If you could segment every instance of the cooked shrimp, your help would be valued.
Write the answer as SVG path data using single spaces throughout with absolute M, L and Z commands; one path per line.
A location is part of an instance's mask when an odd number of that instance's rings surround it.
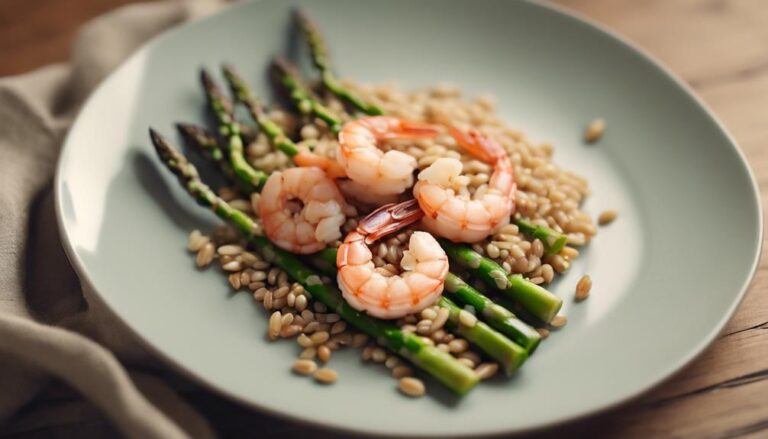
M 338 249 L 337 264 L 338 271 L 337 280 L 344 298 L 353 308 L 383 319 L 392 319 L 416 312 L 434 304 L 441 295 L 449 266 L 446 254 L 433 236 L 428 233 L 416 231 L 410 237 L 408 250 L 404 251 L 400 265 L 403 271 L 401 275 L 393 274 L 389 276 L 374 268 L 373 254 L 367 245 L 418 220 L 423 214 L 416 201 L 412 199 L 404 203 L 385 205 L 375 211 L 361 221 L 356 230 L 350 233 Z
M 436 128 L 427 124 L 412 122 L 393 117 L 382 116 L 365 117 L 346 123 L 339 134 L 339 146 L 337 159 L 344 168 L 348 177 L 375 194 L 382 195 L 400 194 L 413 185 L 413 172 L 417 165 L 415 158 L 405 153 L 394 150 L 384 152 L 378 147 L 378 142 L 389 139 L 404 138 L 423 138 L 436 136 L 438 132 Z
M 343 197 L 332 179 L 327 176 L 319 167 L 299 167 L 287 169 L 281 172 L 274 172 L 264 185 L 258 205 L 258 209 L 266 236 L 278 246 L 291 252 L 304 254 L 316 252 L 326 247 L 328 243 L 334 242 L 342 237 L 340 229 L 346 218 L 344 212 L 346 205 Z
M 418 181 L 414 188 L 414 194 L 425 214 L 423 225 L 434 234 L 459 242 L 477 242 L 492 234 L 501 227 L 508 224 L 514 209 L 514 197 L 515 185 L 512 162 L 504 149 L 491 138 L 484 136 L 474 128 L 465 133 L 451 127 L 451 134 L 461 146 L 477 158 L 494 165 L 494 169 L 486 189 L 478 190 L 473 196 L 457 195 L 454 189 L 462 170 L 462 162 L 452 158 L 440 158 L 418 175 Z

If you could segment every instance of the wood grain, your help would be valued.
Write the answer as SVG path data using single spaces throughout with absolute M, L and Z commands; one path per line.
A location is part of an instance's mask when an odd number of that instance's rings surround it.
M 658 58 L 692 86 L 729 129 L 743 149 L 757 177 L 764 203 L 768 192 L 768 101 L 768 2 L 761 0 L 557 0 L 558 4 L 585 15 L 630 39 Z M 613 411 L 538 434 L 543 437 L 611 437 L 634 438 L 661 437 L 768 437 L 768 294 L 768 258 L 764 258 L 749 293 L 719 339 L 694 362 L 668 381 L 637 400 Z M 0 1 L 0 53 L 4 54 L 0 75 L 19 73 L 47 63 L 66 59 L 70 42 L 79 24 L 88 18 L 131 0 L 79 0 L 73 3 L 54 0 L 5 1 Z M 245 428 L 272 437 L 289 437 L 305 430 L 293 424 L 259 415 L 203 391 L 192 391 L 187 396 L 192 402 L 210 416 L 223 433 L 241 436 Z

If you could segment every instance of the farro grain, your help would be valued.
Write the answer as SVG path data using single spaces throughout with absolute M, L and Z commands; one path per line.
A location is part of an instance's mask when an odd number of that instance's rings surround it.
M 300 333 L 301 329 L 301 327 L 297 325 L 293 324 L 289 325 L 281 328 L 280 332 L 280 336 L 283 338 L 291 338 L 295 336 Z
M 468 344 L 466 340 L 462 339 L 455 339 L 447 343 L 451 353 L 460 353 L 465 352 L 468 348 Z
M 317 370 L 317 366 L 315 362 L 310 359 L 297 359 L 293 364 L 292 368 L 295 373 L 302 375 L 309 375 L 313 374 Z
M 457 361 L 461 363 L 470 368 L 474 368 L 476 363 L 471 359 L 469 358 L 464 357 L 460 357 Z
M 243 251 L 242 246 L 231 244 L 221 246 L 217 249 L 217 253 L 221 256 L 235 256 L 240 255 Z
M 301 347 L 306 348 L 312 347 L 315 345 L 313 341 L 306 335 L 304 334 L 300 334 L 297 338 L 297 342 Z
M 498 363 L 486 362 L 488 363 L 483 363 L 478 366 L 475 370 L 477 374 L 481 380 L 485 380 L 490 378 L 497 373 L 498 369 Z
M 370 346 L 365 346 L 363 350 L 361 355 L 363 361 L 370 361 L 372 358 L 374 347 Z
M 577 284 L 576 289 L 575 298 L 580 301 L 586 299 L 589 295 L 591 289 L 592 283 L 590 275 L 584 275 Z
M 445 330 L 441 328 L 435 331 L 430 335 L 432 339 L 436 342 L 440 342 L 444 339 L 446 334 Z
M 399 389 L 405 394 L 412 397 L 418 397 L 424 395 L 425 391 L 425 387 L 423 382 L 417 378 L 411 377 L 404 377 L 399 379 Z
M 196 252 L 200 250 L 200 249 L 211 240 L 206 236 L 202 234 L 199 230 L 195 229 L 190 233 L 189 237 L 188 246 L 188 250 L 192 252 Z
M 368 338 L 367 334 L 360 333 L 353 335 L 351 346 L 357 348 L 359 348 L 363 346 L 368 342 Z
M 264 299 L 268 291 L 265 287 L 261 287 L 257 289 L 256 289 L 253 294 L 255 300 L 262 302 Z
M 290 289 L 288 286 L 282 286 L 273 291 L 273 299 L 277 299 L 285 297 L 289 293 Z
M 271 291 L 267 291 L 264 296 L 263 300 L 263 304 L 265 308 L 265 309 L 270 310 L 273 308 L 273 295 Z
M 212 261 L 214 256 L 215 250 L 215 246 L 210 242 L 206 242 L 200 249 L 197 253 L 196 258 L 196 265 L 201 268 L 208 266 Z
M 388 356 L 384 363 L 387 368 L 391 369 L 399 365 L 401 363 L 400 362 L 399 358 L 393 355 L 389 355 L 391 356 Z
M 237 260 L 232 260 L 222 265 L 222 269 L 226 271 L 233 272 L 239 271 L 243 269 L 241 262 Z
M 304 326 L 303 331 L 306 334 L 311 334 L 315 332 L 318 328 L 320 324 L 318 321 L 311 321 Z
M 480 361 L 480 356 L 476 352 L 468 350 L 458 355 L 459 358 L 463 358 L 471 360 L 474 364 L 478 364 Z
M 325 342 L 329 339 L 330 336 L 328 332 L 324 331 L 320 331 L 313 334 L 309 337 L 311 341 L 312 341 L 314 345 L 319 345 Z
M 335 334 L 331 337 L 330 342 L 335 342 L 341 345 L 350 345 L 352 342 L 352 334 L 348 332 L 344 332 L 336 334 Z
M 311 310 L 307 309 L 301 311 L 301 316 L 307 324 L 311 322 L 315 321 L 315 316 L 314 314 Z
M 278 336 L 282 327 L 282 322 L 281 324 L 282 314 L 278 311 L 276 311 L 271 314 L 269 321 L 269 329 L 268 331 L 270 339 L 275 340 Z
M 559 328 L 563 326 L 567 323 L 567 317 L 564 315 L 557 315 L 550 321 L 550 325 L 554 328 Z
M 296 296 L 295 305 L 296 309 L 300 311 L 305 311 L 307 307 L 308 304 L 306 296 L 302 295 L 297 297 Z
M 437 349 L 443 352 L 448 353 L 449 351 L 450 350 L 448 345 L 444 343 L 438 343 L 436 346 Z
M 375 362 L 379 363 L 383 363 L 386 359 L 387 355 L 385 350 L 379 347 L 375 347 L 377 348 L 374 348 L 371 354 L 371 359 Z
M 399 365 L 401 366 L 397 366 L 392 369 L 392 376 L 397 379 L 404 377 L 413 375 L 414 372 L 412 368 L 408 366 L 404 365 Z
M 285 297 L 274 299 L 273 298 L 273 302 L 272 307 L 276 309 L 280 309 L 286 306 L 287 305 L 287 301 Z
M 332 369 L 328 368 L 322 368 L 314 372 L 313 376 L 316 381 L 323 384 L 332 384 L 336 382 L 338 378 L 337 372 Z
M 541 335 L 542 339 L 546 339 L 550 334 L 550 333 L 549 329 L 545 328 L 536 328 L 537 332 Z
M 609 224 L 615 220 L 618 215 L 618 211 L 614 210 L 606 210 L 601 213 L 598 217 L 598 224 L 602 226 Z
M 449 310 L 445 308 L 440 308 L 437 312 L 435 319 L 431 321 L 431 325 L 429 329 L 429 333 L 432 333 L 443 327 L 448 319 L 450 314 Z
M 338 322 L 334 323 L 330 330 L 331 335 L 339 334 L 343 332 L 347 329 L 347 323 L 343 321 L 336 321 Z
M 239 290 L 241 287 L 241 273 L 231 273 L 228 277 L 228 281 L 234 290 Z
M 317 356 L 318 358 L 321 362 L 326 363 L 330 360 L 331 354 L 331 350 L 328 346 L 324 345 L 320 345 L 317 349 Z
M 607 126 L 605 120 L 601 118 L 596 118 L 589 123 L 585 131 L 584 135 L 584 139 L 587 143 L 591 143 L 595 142 L 601 138 L 605 131 Z

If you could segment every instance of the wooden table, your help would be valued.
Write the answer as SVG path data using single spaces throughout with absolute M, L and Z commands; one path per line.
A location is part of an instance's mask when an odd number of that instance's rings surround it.
M 722 120 L 740 144 L 758 178 L 764 201 L 768 182 L 768 27 L 768 0 L 557 0 L 560 4 L 577 11 L 619 32 L 649 51 L 690 84 Z M 720 338 L 695 361 L 680 373 L 636 401 L 607 413 L 542 433 L 543 437 L 611 437 L 634 438 L 661 437 L 730 437 L 743 436 L 768 437 L 768 330 L 768 267 L 768 259 L 764 258 L 750 292 Z M 0 75 L 19 73 L 45 63 L 66 59 L 68 43 L 80 23 L 91 16 L 131 0 L 80 0 L 76 3 L 57 0 L 10 1 L 0 2 L 0 50 L 3 54 Z M 192 392 L 188 397 L 208 413 L 225 433 L 237 433 L 239 425 L 263 424 L 257 431 L 272 431 L 271 436 L 287 436 L 297 433 L 296 425 L 272 419 L 254 420 L 253 413 L 204 392 Z

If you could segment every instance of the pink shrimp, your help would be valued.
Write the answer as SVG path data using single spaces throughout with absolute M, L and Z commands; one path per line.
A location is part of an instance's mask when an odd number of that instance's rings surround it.
M 344 212 L 346 204 L 334 181 L 327 176 L 319 167 L 298 167 L 272 173 L 263 188 L 259 199 L 258 208 L 266 236 L 278 246 L 291 252 L 305 254 L 319 251 L 342 237 L 340 229 L 346 218 Z
M 462 169 L 462 164 L 459 160 L 451 158 L 440 158 L 420 173 L 414 189 L 414 194 L 425 214 L 423 225 L 434 234 L 459 242 L 477 242 L 492 234 L 501 227 L 509 223 L 510 218 L 514 211 L 514 194 L 516 185 L 514 179 L 512 163 L 504 148 L 492 139 L 482 135 L 477 129 L 471 129 L 465 133 L 451 127 L 450 133 L 462 147 L 479 159 L 492 164 L 494 169 L 486 189 L 477 191 L 473 196 L 456 194 L 454 189 L 456 178 L 460 176 Z
M 361 118 L 346 123 L 339 134 L 339 146 L 337 158 L 349 178 L 376 195 L 390 195 L 402 193 L 413 185 L 413 172 L 417 165 L 415 158 L 405 153 L 395 150 L 384 152 L 379 148 L 378 143 L 383 140 L 401 138 L 424 138 L 436 136 L 439 132 L 434 126 L 422 123 L 412 122 L 389 116 L 374 116 Z
M 400 275 L 387 275 L 375 269 L 372 252 L 367 245 L 418 220 L 424 215 L 416 201 L 412 199 L 402 203 L 382 206 L 361 221 L 356 230 L 350 233 L 339 248 L 337 257 L 338 283 L 345 299 L 353 308 L 383 319 L 393 319 L 417 312 L 435 303 L 441 295 L 449 266 L 447 256 L 434 237 L 428 233 L 416 231 L 410 237 L 408 250 L 404 251 L 400 265 L 404 272 Z

